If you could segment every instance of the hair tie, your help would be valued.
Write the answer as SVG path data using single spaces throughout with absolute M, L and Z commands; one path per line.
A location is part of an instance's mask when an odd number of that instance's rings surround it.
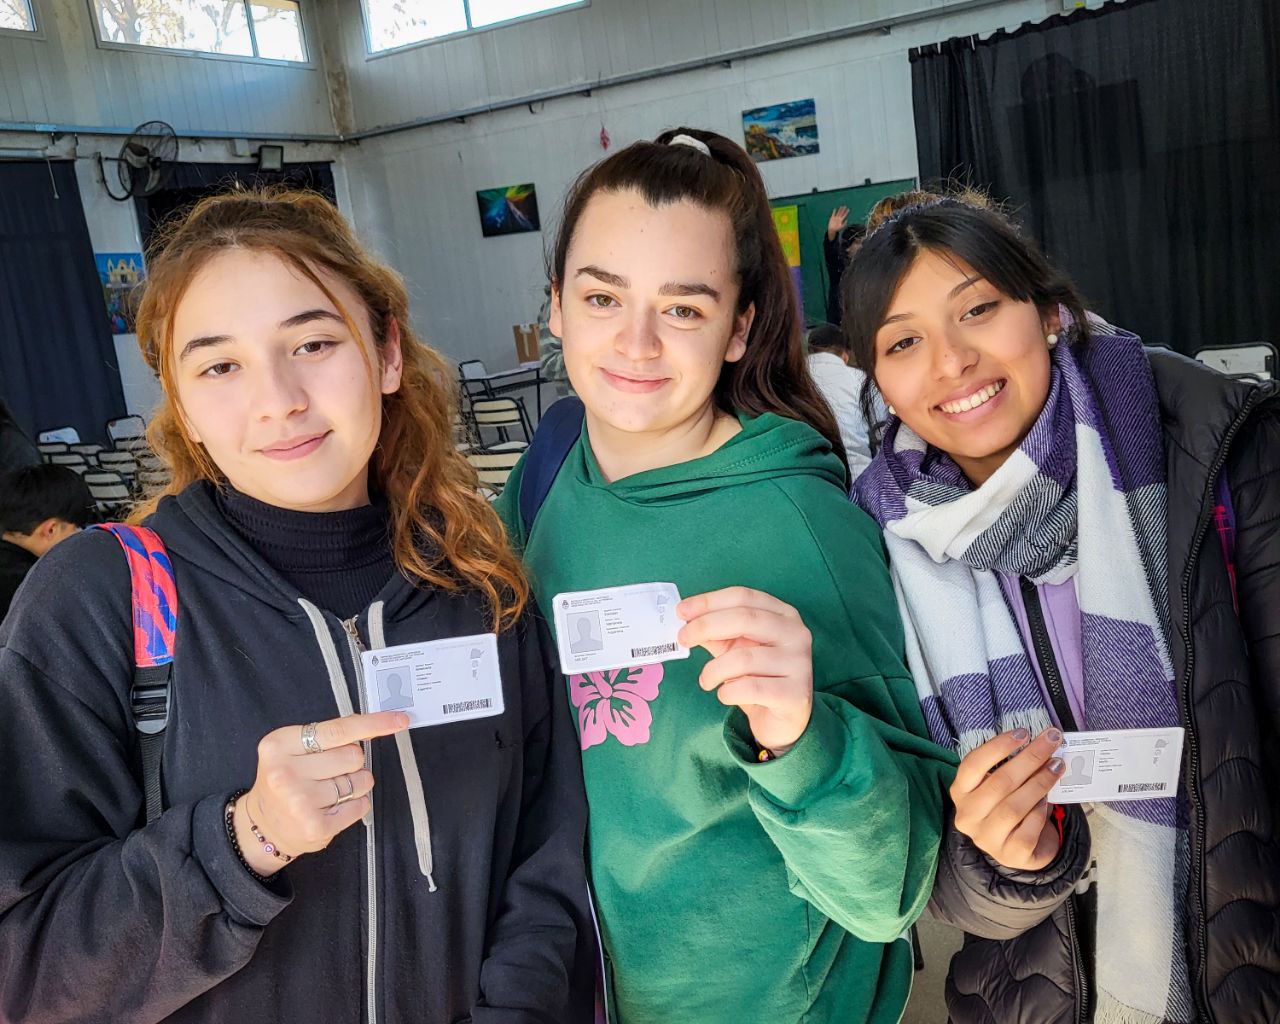
M 678 134 L 669 140 L 668 145 L 672 146 L 677 145 L 681 145 L 688 146 L 697 150 L 709 158 L 712 154 L 710 149 L 706 143 L 700 140 L 686 134 Z

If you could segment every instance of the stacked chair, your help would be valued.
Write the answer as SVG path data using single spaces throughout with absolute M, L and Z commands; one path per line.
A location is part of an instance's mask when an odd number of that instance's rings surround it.
M 105 431 L 112 447 L 81 442 L 75 428 L 63 427 L 41 432 L 38 448 L 45 463 L 68 466 L 82 476 L 95 503 L 99 517 L 104 521 L 123 518 L 136 501 L 167 486 L 171 475 L 163 462 L 150 448 L 145 436 L 146 423 L 138 415 L 109 420 Z

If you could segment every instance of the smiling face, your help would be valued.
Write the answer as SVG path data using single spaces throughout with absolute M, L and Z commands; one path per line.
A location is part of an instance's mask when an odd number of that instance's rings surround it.
M 574 231 L 565 262 L 564 279 L 554 293 L 549 328 L 563 340 L 564 359 L 571 382 L 585 404 L 593 440 L 603 431 L 643 444 L 643 435 L 659 436 L 714 414 L 713 395 L 723 365 L 742 358 L 755 309 L 737 314 L 738 289 L 732 229 L 727 215 L 683 200 L 654 208 L 636 190 L 598 193 L 590 199 Z
M 367 309 L 350 285 L 320 269 L 317 273 L 358 325 L 360 336 L 352 335 L 339 310 L 314 283 L 272 254 L 232 248 L 208 261 L 193 278 L 176 309 L 173 326 L 173 374 L 184 427 L 236 489 L 256 499 L 285 509 L 332 512 L 368 503 L 368 465 L 381 431 L 382 396 L 399 389 L 401 365 L 399 342 L 394 322 L 380 353 L 375 347 Z
M 985 482 L 1021 443 L 1044 407 L 1049 391 L 1050 360 L 1046 334 L 1060 330 L 1057 311 L 1045 316 L 1033 303 L 1012 301 L 963 262 L 926 250 L 917 258 L 902 279 L 875 338 L 875 379 L 884 397 L 904 423 L 929 444 L 951 455 L 975 486 Z

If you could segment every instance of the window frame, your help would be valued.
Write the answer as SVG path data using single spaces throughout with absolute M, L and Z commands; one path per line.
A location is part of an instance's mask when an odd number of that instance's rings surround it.
M 368 0 L 360 0 L 363 33 L 366 61 L 373 60 L 415 49 L 492 31 L 535 20 L 589 8 L 592 0 L 577 0 L 552 9 L 532 13 L 477 27 L 471 26 L 470 0 L 461 0 L 469 28 L 374 51 L 372 47 L 368 6 Z
M 302 0 L 292 0 L 297 4 L 300 36 L 305 55 L 304 61 L 295 61 L 251 55 L 229 54 L 200 50 L 111 41 L 103 38 L 103 30 L 99 17 L 97 0 L 86 0 L 94 32 L 95 43 L 98 49 L 162 54 L 220 61 L 227 61 L 301 69 L 315 69 L 317 65 L 313 53 L 310 19 L 306 12 L 307 3 Z M 236 0 L 244 5 L 250 38 L 255 51 L 258 47 L 256 34 L 251 15 L 252 0 Z
M 36 8 L 37 0 L 23 0 L 29 13 L 32 25 L 32 29 L 19 29 L 0 27 L 0 36 L 29 40 L 34 39 L 44 40 L 45 36 L 41 26 L 41 20 L 38 16 Z

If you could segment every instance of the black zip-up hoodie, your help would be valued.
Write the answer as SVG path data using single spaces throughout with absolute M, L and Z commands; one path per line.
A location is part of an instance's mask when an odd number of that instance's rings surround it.
M 259 738 L 278 727 L 359 711 L 358 646 L 381 647 L 486 631 L 480 598 L 416 586 L 396 573 L 367 611 L 346 623 L 308 603 L 260 558 L 222 516 L 207 483 L 162 502 L 147 524 L 162 537 L 173 563 L 179 604 L 171 715 L 163 750 L 164 813 L 144 827 L 140 760 L 127 696 L 133 673 L 130 577 L 115 538 L 94 530 L 65 541 L 32 569 L 0 634 L 0 1022 L 304 1022 L 548 1024 L 590 1019 L 589 917 L 582 851 L 586 809 L 572 723 L 539 626 L 529 618 L 498 637 L 505 711 L 500 716 L 418 729 L 370 744 L 374 808 L 370 819 L 345 831 L 324 851 L 299 857 L 266 884 L 258 883 L 232 853 L 223 812 L 232 791 L 254 783 Z

